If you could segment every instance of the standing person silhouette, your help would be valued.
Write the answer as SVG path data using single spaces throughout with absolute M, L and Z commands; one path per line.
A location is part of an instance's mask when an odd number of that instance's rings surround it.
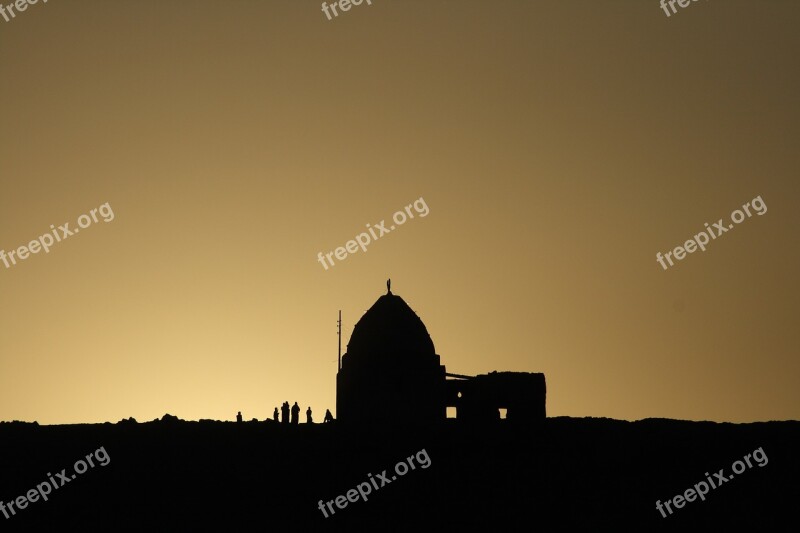
M 277 407 L 274 409 L 273 418 L 275 422 L 279 422 L 279 412 Z
M 312 415 L 312 411 L 310 406 L 309 406 L 306 412 L 307 420 L 307 424 L 312 424 L 313 422 Z
M 299 418 L 300 408 L 296 401 L 291 409 L 291 423 L 296 426 L 299 422 Z
M 289 406 L 288 401 L 283 404 L 281 408 L 282 418 L 282 423 L 288 425 L 290 421 L 289 420 L 289 413 L 290 409 Z

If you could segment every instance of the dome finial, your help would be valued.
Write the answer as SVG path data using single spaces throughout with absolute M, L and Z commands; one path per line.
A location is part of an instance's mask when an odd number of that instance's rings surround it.
M 391 279 L 388 279 L 387 282 L 387 294 L 392 294 L 391 291 Z

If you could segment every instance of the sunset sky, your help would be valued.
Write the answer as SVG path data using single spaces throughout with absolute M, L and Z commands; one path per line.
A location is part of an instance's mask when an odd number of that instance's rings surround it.
M 371 0 L 328 21 L 316 1 L 52 1 L 33 5 L 0 28 L 0 250 L 14 250 L 108 202 L 115 215 L 7 268 L 0 261 L 0 420 L 33 420 L 46 424 L 154 419 L 168 413 L 187 419 L 267 418 L 284 401 L 312 407 L 317 422 L 335 405 L 338 309 L 343 313 L 343 352 L 356 321 L 386 290 L 385 279 L 422 319 L 448 372 L 472 375 L 497 370 L 545 372 L 548 416 L 594 416 L 633 420 L 650 417 L 741 422 L 800 418 L 800 258 L 797 211 L 800 200 L 800 3 L 787 0 L 696 1 L 667 18 L 657 0 L 415 1 Z M 759 195 L 766 208 L 664 271 L 655 253 L 667 253 Z M 361 233 L 422 197 L 428 210 L 326 270 L 317 260 Z

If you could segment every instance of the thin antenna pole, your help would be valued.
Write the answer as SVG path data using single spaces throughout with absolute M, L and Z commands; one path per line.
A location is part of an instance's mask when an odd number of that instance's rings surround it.
M 338 335 L 338 370 L 341 370 L 341 310 L 339 310 L 339 317 L 337 325 L 338 325 L 337 331 Z

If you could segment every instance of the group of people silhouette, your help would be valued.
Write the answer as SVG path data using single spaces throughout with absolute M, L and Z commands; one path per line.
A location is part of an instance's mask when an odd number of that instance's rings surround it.
M 300 408 L 296 401 L 290 409 L 289 403 L 285 401 L 281 408 L 281 420 L 279 421 L 279 411 L 277 407 L 274 410 L 273 417 L 274 421 L 287 425 L 291 424 L 295 425 L 299 424 L 299 418 Z M 306 424 L 312 424 L 313 422 L 311 406 L 309 406 L 306 412 Z M 329 409 L 326 412 L 323 422 L 328 423 L 333 422 L 334 419 Z M 240 423 L 244 420 L 240 411 L 239 411 L 236 418 L 237 422 Z M 290 417 L 290 411 L 291 413 L 291 420 Z
M 277 407 L 274 409 L 273 418 L 275 422 L 279 422 L 285 425 L 291 424 L 295 425 L 299 424 L 299 416 L 301 409 L 296 401 L 290 409 L 288 400 L 282 404 L 280 411 L 280 421 L 279 418 L 279 411 Z M 313 424 L 312 411 L 310 405 L 306 411 L 306 424 Z M 326 412 L 323 422 L 328 423 L 334 421 L 329 409 Z

